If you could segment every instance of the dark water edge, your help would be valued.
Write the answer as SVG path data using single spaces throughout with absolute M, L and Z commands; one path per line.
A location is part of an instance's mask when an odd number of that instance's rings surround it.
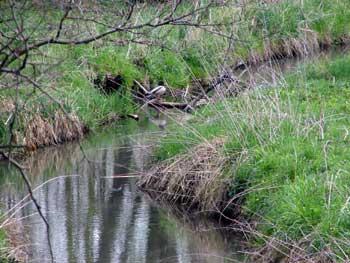
M 28 169 L 28 175 L 35 189 L 35 196 L 39 202 L 51 226 L 50 237 L 56 262 L 210 262 L 241 262 L 245 260 L 241 252 L 240 240 L 225 228 L 204 219 L 192 221 L 173 213 L 172 209 L 161 207 L 138 190 L 135 184 L 137 177 L 147 170 L 154 146 L 165 133 L 166 119 L 145 119 L 139 122 L 129 121 L 91 136 L 82 141 L 83 153 L 78 143 L 71 143 L 38 151 L 26 159 L 24 164 Z M 45 226 L 28 198 L 21 200 L 28 194 L 19 173 L 5 165 L 0 165 L 0 204 L 24 225 L 28 236 L 29 249 L 32 253 L 29 262 L 50 262 L 49 252 Z M 251 86 L 262 87 L 280 84 L 283 73 L 295 70 L 300 64 L 347 53 L 348 48 L 319 54 L 311 58 L 299 58 L 267 63 L 238 72 Z
M 50 225 L 50 238 L 56 262 L 221 262 L 241 261 L 237 251 L 240 242 L 234 240 L 227 230 L 205 220 L 191 222 L 173 214 L 169 208 L 161 208 L 136 188 L 136 177 L 146 171 L 153 147 L 164 132 L 149 121 L 145 120 L 138 123 L 132 122 L 111 128 L 99 134 L 93 135 L 82 142 L 84 153 L 76 142 L 39 151 L 25 161 L 30 179 L 35 190 L 35 195 Z M 0 166 L 0 203 L 4 204 L 6 210 L 14 212 L 16 206 L 23 205 L 13 216 L 20 219 L 26 230 L 31 251 L 30 262 L 50 262 L 49 250 L 45 226 L 31 203 L 26 198 L 24 202 L 19 203 L 27 194 L 25 186 L 16 171 L 6 166 Z
M 234 73 L 248 85 L 248 87 L 255 88 L 277 86 L 279 86 L 284 83 L 284 74 L 292 73 L 298 70 L 303 70 L 303 65 L 310 64 L 316 64 L 323 60 L 327 60 L 339 57 L 349 53 L 350 49 L 350 45 L 341 45 L 330 48 L 323 50 L 319 52 L 312 53 L 308 56 L 277 59 L 268 60 L 263 62 L 256 65 L 249 65 L 240 69 L 235 70 Z

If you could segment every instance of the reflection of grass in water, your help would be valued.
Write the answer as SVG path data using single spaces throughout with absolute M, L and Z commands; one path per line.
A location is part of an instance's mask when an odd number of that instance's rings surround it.
M 188 129 L 176 129 L 162 142 L 157 157 L 165 159 L 180 153 L 191 151 L 189 145 L 193 146 L 219 136 L 226 136 L 225 150 L 221 153 L 229 157 L 228 165 L 232 168 L 224 172 L 221 179 L 230 181 L 230 195 L 238 194 L 245 190 L 242 208 L 243 215 L 257 222 L 257 230 L 268 238 L 291 244 L 300 244 L 302 253 L 331 251 L 332 257 L 343 256 L 342 251 L 348 255 L 350 251 L 348 245 L 350 235 L 348 185 L 350 168 L 348 160 L 349 152 L 349 120 L 350 80 L 349 74 L 350 55 L 330 61 L 323 61 L 305 67 L 295 74 L 287 77 L 287 84 L 279 89 L 258 90 L 247 93 L 234 100 L 222 100 L 221 103 L 204 108 L 188 126 L 197 132 L 196 134 Z M 258 238 L 258 244 L 265 243 L 266 238 Z
M 23 166 L 26 167 L 25 172 L 31 182 L 32 186 L 34 187 L 55 176 L 71 174 L 74 161 L 81 159 L 81 154 L 79 146 L 75 143 L 70 143 L 63 146 L 49 148 L 40 150 L 27 157 L 23 162 Z M 0 188 L 3 188 L 3 192 L 11 193 L 10 192 L 15 193 L 25 191 L 26 193 L 26 187 L 20 174 L 16 168 L 6 165 L 0 165 Z
M 158 204 L 158 219 L 159 225 L 158 227 L 170 237 L 181 240 L 186 240 L 187 247 L 189 254 L 192 254 L 202 258 L 202 259 L 207 258 L 208 262 L 212 262 L 211 260 L 215 259 L 216 256 L 225 257 L 225 256 L 230 257 L 235 251 L 239 251 L 241 243 L 240 237 L 229 230 L 229 227 L 219 225 L 217 222 L 212 222 L 207 218 L 198 217 L 194 218 L 183 211 L 179 211 L 176 207 L 172 207 L 164 203 Z M 233 258 L 236 260 L 243 256 L 237 254 Z M 209 255 L 214 256 L 212 259 Z
M 89 148 L 93 148 L 97 146 L 100 147 L 104 145 L 110 146 L 117 145 L 124 140 L 128 135 L 132 135 L 138 128 L 138 122 L 131 120 L 123 120 L 116 123 L 112 124 L 106 129 L 106 127 L 102 127 L 88 135 L 86 139 L 82 141 L 84 147 Z
M 104 151 L 109 148 L 116 150 L 120 147 L 127 147 L 132 146 L 132 139 L 133 134 L 138 135 L 140 124 L 132 120 L 125 120 L 117 125 L 113 125 L 107 130 L 102 131 L 97 134 L 92 133 L 85 139 L 80 142 L 84 153 L 82 152 L 79 144 L 74 142 L 38 150 L 25 158 L 22 163 L 29 178 L 34 186 L 38 185 L 55 176 L 64 175 L 71 175 L 73 168 L 78 163 L 83 160 L 84 154 L 93 161 L 99 151 Z M 16 169 L 4 164 L 0 166 L 0 187 L 7 191 L 25 190 L 24 184 L 19 173 Z M 158 129 L 145 120 L 142 129 L 150 132 Z M 147 136 L 147 140 L 149 135 L 142 133 L 142 137 Z M 152 134 L 150 134 L 150 140 L 152 140 Z

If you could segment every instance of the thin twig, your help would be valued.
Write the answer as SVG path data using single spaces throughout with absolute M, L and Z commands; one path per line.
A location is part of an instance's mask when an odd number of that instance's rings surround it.
M 47 220 L 42 212 L 41 208 L 39 204 L 34 196 L 30 182 L 26 175 L 22 166 L 16 161 L 10 157 L 4 152 L 0 151 L 0 155 L 10 164 L 14 166 L 20 173 L 23 180 L 24 181 L 31 199 L 35 206 L 37 211 L 38 211 L 39 215 L 43 221 L 46 227 L 47 241 L 48 241 L 49 251 L 52 263 L 53 261 L 54 263 L 54 258 L 50 237 L 50 226 Z

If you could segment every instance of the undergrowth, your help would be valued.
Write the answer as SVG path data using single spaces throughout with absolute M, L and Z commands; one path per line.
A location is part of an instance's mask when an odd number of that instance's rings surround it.
M 6 250 L 7 244 L 6 240 L 6 236 L 4 230 L 0 228 L 0 263 L 7 263 L 10 261 L 7 259 Z
M 248 92 L 235 99 L 227 99 L 216 105 L 211 105 L 197 113 L 193 120 L 181 129 L 172 129 L 171 133 L 163 140 L 156 154 L 158 160 L 167 159 L 178 154 L 190 152 L 193 146 L 203 142 L 207 142 L 216 137 L 225 137 L 226 141 L 224 154 L 231 160 L 226 164 L 230 167 L 222 176 L 223 180 L 231 179 L 230 193 L 232 197 L 245 190 L 241 214 L 252 221 L 256 222 L 257 235 L 256 242 L 261 245 L 266 242 L 266 238 L 279 240 L 281 246 L 285 244 L 298 244 L 309 253 L 317 251 L 326 251 L 331 258 L 338 260 L 346 260 L 350 252 L 347 245 L 350 237 L 350 229 L 348 183 L 350 178 L 348 157 L 350 153 L 349 147 L 350 107 L 350 55 L 330 61 L 324 61 L 302 67 L 294 74 L 286 77 L 286 84 L 281 87 Z
M 132 94 L 133 80 L 138 80 L 146 86 L 153 87 L 161 82 L 172 88 L 179 89 L 190 87 L 195 79 L 204 79 L 214 75 L 224 66 L 233 65 L 239 60 L 254 63 L 275 56 L 281 57 L 285 56 L 308 55 L 320 49 L 321 46 L 329 46 L 345 42 L 349 35 L 350 2 L 346 1 L 316 0 L 306 0 L 301 3 L 285 0 L 267 4 L 262 1 L 227 2 L 227 5 L 201 12 L 198 16 L 203 23 L 216 24 L 212 31 L 193 27 L 167 25 L 151 30 L 146 29 L 151 45 L 143 45 L 131 42 L 121 45 L 116 44 L 121 35 L 117 34 L 88 45 L 74 46 L 46 46 L 29 59 L 35 64 L 44 65 L 55 70 L 37 67 L 45 77 L 41 77 L 41 87 L 58 100 L 62 102 L 67 111 L 76 113 L 80 120 L 92 130 L 96 129 L 110 112 L 122 115 L 134 112 L 136 108 Z M 52 117 L 58 109 L 38 91 L 29 90 L 19 92 L 23 104 L 19 104 L 21 112 L 26 112 L 18 121 L 17 128 L 21 133 L 25 128 L 25 120 L 40 112 Z M 112 95 L 107 95 L 94 87 L 94 80 L 106 75 L 120 75 L 123 81 L 119 90 Z M 134 18 L 139 23 L 144 23 L 157 13 L 157 4 L 149 4 Z M 2 130 L 9 116 L 1 113 L 0 134 L 1 141 L 5 143 L 8 139 Z M 193 4 L 187 2 L 178 7 L 177 14 L 184 12 Z M 14 92 L 2 91 L 2 99 L 14 98 Z M 34 91 L 34 95 L 24 107 L 24 102 Z M 31 23 L 36 16 L 32 14 L 26 22 Z M 32 70 L 29 66 L 23 73 L 33 74 Z M 125 33 L 124 39 L 128 34 L 133 37 L 132 33 Z M 55 14 L 49 19 L 55 19 Z M 28 87 L 20 87 L 24 90 Z

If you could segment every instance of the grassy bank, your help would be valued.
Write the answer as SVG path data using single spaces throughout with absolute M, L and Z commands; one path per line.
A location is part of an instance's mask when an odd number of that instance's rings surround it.
M 0 231 L 0 262 L 3 263 L 1 262 L 6 262 L 6 260 L 4 258 L 4 254 L 3 250 L 6 245 L 5 239 L 5 235 L 3 231 L 1 229 Z
M 123 115 L 137 111 L 137 107 L 132 96 L 133 80 L 137 80 L 149 87 L 163 82 L 172 90 L 190 87 L 195 79 L 204 79 L 216 74 L 224 65 L 233 65 L 242 60 L 247 63 L 255 63 L 275 57 L 287 57 L 308 55 L 323 48 L 347 42 L 349 34 L 350 5 L 348 1 L 322 1 L 306 0 L 302 2 L 286 1 L 241 1 L 228 1 L 225 6 L 212 8 L 196 15 L 201 22 L 215 26 L 200 28 L 181 25 L 166 25 L 151 30 L 147 28 L 147 45 L 126 40 L 134 38 L 134 33 L 117 34 L 87 45 L 75 46 L 46 46 L 30 57 L 30 61 L 38 67 L 40 83 L 43 89 L 63 105 L 64 110 L 41 92 L 35 89 L 28 89 L 21 87 L 17 104 L 20 114 L 15 123 L 16 142 L 23 143 L 31 142 L 35 148 L 81 137 L 81 130 L 87 127 L 91 130 L 96 130 L 102 122 L 112 114 Z M 9 113 L 14 110 L 18 95 L 16 91 L 1 91 L 0 97 L 2 108 L 0 131 L 1 142 L 5 143 L 9 141 L 7 130 Z M 121 86 L 117 92 L 108 95 L 95 88 L 95 82 L 107 75 L 122 77 Z M 131 18 L 134 23 L 143 23 L 149 21 L 157 12 L 159 5 L 154 3 L 143 8 Z M 42 141 L 37 141 L 26 134 L 33 135 L 41 132 L 43 127 L 51 132 L 41 134 L 48 139 Z M 193 7 L 193 3 L 185 3 L 177 9 L 176 14 L 181 14 Z M 73 115 L 62 122 L 63 111 Z M 32 23 L 36 13 L 29 15 L 29 20 L 24 22 Z M 32 74 L 33 69 L 27 68 L 24 73 Z M 1 75 L 0 80 L 6 82 L 6 78 Z M 69 125 L 70 119 L 74 119 L 73 125 Z M 68 135 L 61 132 L 68 129 Z M 74 128 L 65 129 L 66 125 Z M 120 44 L 120 38 L 125 42 Z
M 162 173 L 162 191 L 174 188 L 166 174 L 185 153 L 196 159 L 197 153 L 194 149 L 200 145 L 208 147 L 216 147 L 222 158 L 199 160 L 195 166 L 182 165 L 177 174 L 195 174 L 193 170 L 207 160 L 215 167 L 215 161 L 225 159 L 225 166 L 220 177 L 208 177 L 211 190 L 218 184 L 230 186 L 226 196 L 221 196 L 223 201 L 232 201 L 231 205 L 239 204 L 240 214 L 251 222 L 256 231 L 252 238 L 258 246 L 275 246 L 291 256 L 319 260 L 327 258 L 338 261 L 346 260 L 350 254 L 348 243 L 350 234 L 348 182 L 349 178 L 349 142 L 350 108 L 348 102 L 350 98 L 350 55 L 330 61 L 324 61 L 303 67 L 293 75 L 286 77 L 286 84 L 279 88 L 251 91 L 234 100 L 227 99 L 215 106 L 209 106 L 197 113 L 195 118 L 181 129 L 175 129 L 163 140 L 156 155 L 159 160 L 170 159 Z M 212 143 L 215 138 L 224 138 L 225 144 L 219 148 Z M 210 204 L 213 211 L 226 206 L 219 201 Z M 187 183 L 196 187 L 195 181 L 201 181 L 203 177 L 193 178 Z M 218 195 L 216 191 L 208 191 L 208 194 Z M 215 173 L 216 169 L 212 170 L 208 169 L 207 173 Z M 153 186 L 146 183 L 146 188 Z
M 0 229 L 0 263 L 6 263 L 11 262 L 8 257 L 8 243 L 5 231 L 2 229 Z

